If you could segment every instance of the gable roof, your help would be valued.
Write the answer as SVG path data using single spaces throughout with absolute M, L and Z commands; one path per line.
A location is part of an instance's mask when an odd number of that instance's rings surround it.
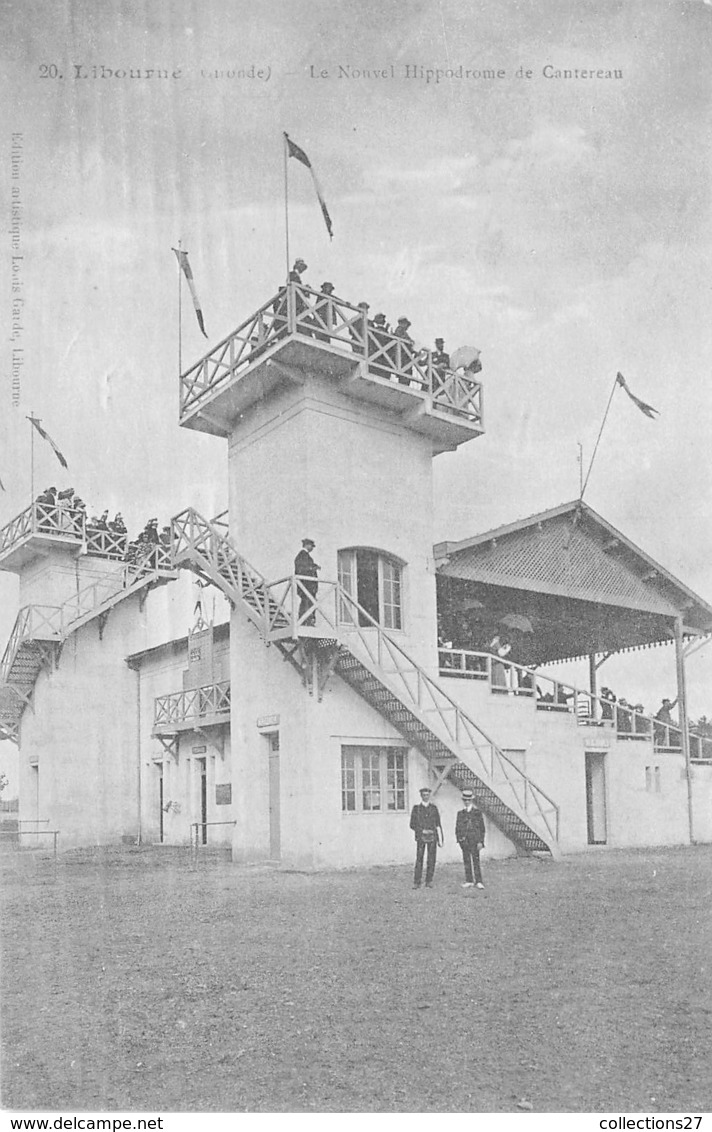
M 498 586 L 578 600 L 669 618 L 682 617 L 687 631 L 701 633 L 712 631 L 712 607 L 586 504 L 577 499 L 510 524 L 504 525 L 465 540 L 438 544 L 435 549 L 441 575 Z

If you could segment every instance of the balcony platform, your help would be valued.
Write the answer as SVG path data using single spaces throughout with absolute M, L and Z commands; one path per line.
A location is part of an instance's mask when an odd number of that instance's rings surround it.
M 53 549 L 62 548 L 79 555 L 83 551 L 85 544 L 84 520 L 81 512 L 40 503 L 36 501 L 0 529 L 0 569 L 19 573 L 31 559 L 50 554 Z
M 292 283 L 181 376 L 180 425 L 227 438 L 241 414 L 282 386 L 302 384 L 309 373 L 334 380 L 343 394 L 378 406 L 400 417 L 405 427 L 431 438 L 434 452 L 450 450 L 483 432 L 482 386 L 470 373 L 437 370 L 428 351 L 418 351 L 406 340 L 374 328 L 363 309 Z

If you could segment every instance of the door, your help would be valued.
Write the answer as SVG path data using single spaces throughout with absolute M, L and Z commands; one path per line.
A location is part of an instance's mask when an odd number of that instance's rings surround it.
M 201 824 L 199 832 L 199 843 L 205 845 L 207 842 L 207 767 L 205 758 L 198 758 L 196 762 L 199 778 L 199 820 Z
M 279 732 L 274 732 L 267 735 L 268 745 L 269 773 L 269 823 L 270 859 L 276 861 L 281 859 L 280 808 L 280 755 Z
M 588 752 L 585 754 L 587 830 L 589 844 L 606 844 L 607 840 L 606 793 L 606 781 L 605 754 Z
M 164 788 L 163 765 L 157 766 L 158 778 L 159 819 L 159 842 L 162 844 L 164 840 Z

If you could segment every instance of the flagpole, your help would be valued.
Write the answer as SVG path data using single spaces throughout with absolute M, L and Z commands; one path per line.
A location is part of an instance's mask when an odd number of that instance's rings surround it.
M 286 261 L 286 278 L 289 279 L 290 265 L 289 236 L 288 192 L 288 149 L 286 133 L 283 132 L 284 170 L 285 210 L 285 239 Z
M 579 501 L 582 500 L 591 472 L 605 425 L 612 401 L 615 392 L 618 384 L 618 379 L 616 375 L 608 401 L 597 439 L 593 451 L 591 459 L 586 476 L 580 491 Z
M 181 268 L 180 259 L 178 256 L 178 376 L 180 380 L 182 372 L 182 273 Z M 178 249 L 182 250 L 182 239 L 178 240 Z
M 30 424 L 31 434 L 31 505 L 34 501 L 35 496 L 34 493 L 34 434 L 35 430 L 31 422 L 34 415 L 32 410 L 30 416 L 27 418 Z

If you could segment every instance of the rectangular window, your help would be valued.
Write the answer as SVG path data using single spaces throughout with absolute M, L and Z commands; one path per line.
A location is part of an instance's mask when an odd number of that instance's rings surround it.
M 355 554 L 351 551 L 340 551 L 338 555 L 338 580 L 345 594 L 355 598 L 355 575 L 356 569 Z M 353 624 L 355 620 L 353 605 L 342 597 L 339 602 L 339 621 L 343 624 Z
M 364 811 L 375 811 L 381 809 L 380 768 L 380 757 L 378 751 L 370 753 L 362 753 L 361 758 L 362 788 L 362 807 Z
M 402 625 L 401 614 L 401 571 L 398 565 L 386 559 L 381 559 L 382 581 L 383 624 L 385 628 L 396 629 L 401 629 Z
M 389 811 L 404 811 L 406 807 L 405 794 L 405 752 L 395 752 L 388 752 L 386 757 L 387 767 L 387 807 Z
M 342 748 L 342 810 L 345 812 L 356 812 L 356 756 L 352 754 L 345 754 Z
M 645 770 L 646 784 L 646 792 L 661 793 L 661 775 L 659 766 L 646 766 Z
M 342 811 L 367 813 L 382 812 L 405 812 L 407 801 L 407 754 L 406 750 L 383 747 L 359 746 L 344 746 L 341 753 L 342 775 Z

